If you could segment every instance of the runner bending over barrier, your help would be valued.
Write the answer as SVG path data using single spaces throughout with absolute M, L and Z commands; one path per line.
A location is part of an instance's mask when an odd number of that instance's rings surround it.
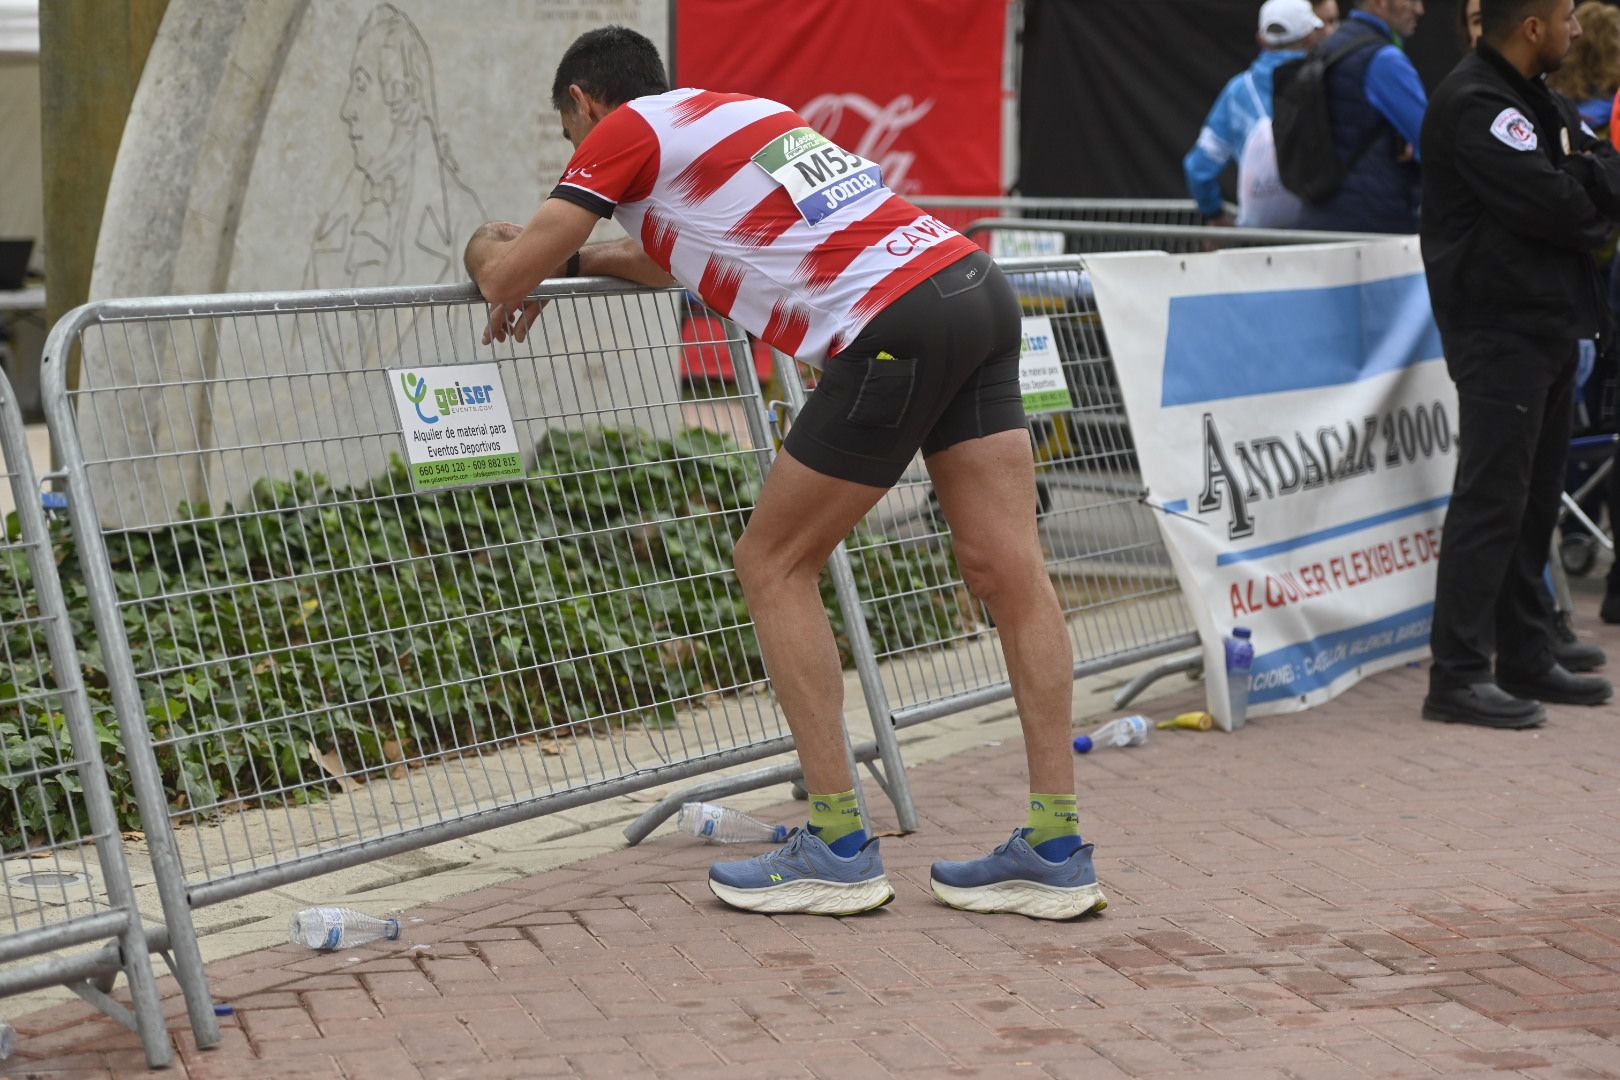
M 834 549 L 922 450 L 967 584 L 988 607 L 1000 634 L 1026 740 L 1031 793 L 1027 825 L 984 859 L 933 864 L 932 887 L 942 902 L 971 910 L 1067 919 L 1106 905 L 1078 827 L 1070 740 L 1073 654 L 1037 537 L 1035 475 L 1019 385 L 1020 318 L 1016 298 L 998 268 L 975 244 L 887 189 L 877 166 L 825 140 L 784 104 L 748 95 L 669 88 L 653 43 L 631 30 L 610 26 L 586 33 L 570 46 L 556 72 L 552 99 L 575 153 L 560 181 L 528 224 L 488 223 L 467 244 L 466 266 L 492 309 L 485 340 L 523 339 L 539 309 L 525 298 L 544 278 L 577 274 L 614 276 L 649 285 L 680 284 L 774 347 L 822 369 L 820 381 L 790 431 L 735 551 L 735 568 L 751 610 L 768 673 L 796 742 L 812 807 L 809 823 L 776 852 L 711 868 L 710 888 L 732 906 L 754 911 L 850 914 L 882 906 L 895 895 L 860 814 L 845 748 L 840 662 L 817 577 Z M 598 218 L 614 217 L 629 239 L 581 248 Z

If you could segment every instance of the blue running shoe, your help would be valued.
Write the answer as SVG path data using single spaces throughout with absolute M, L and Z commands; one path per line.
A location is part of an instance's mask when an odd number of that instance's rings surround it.
M 938 861 L 932 865 L 931 884 L 935 897 L 950 907 L 985 913 L 1011 912 L 1044 919 L 1068 919 L 1106 908 L 1107 902 L 1098 885 L 1092 861 L 1093 844 L 1084 843 L 1075 854 L 1062 862 L 1051 862 L 1040 856 L 1021 835 L 1021 831 L 1015 831 L 1010 839 L 986 857 L 969 861 Z
M 799 913 L 829 915 L 851 915 L 881 907 L 894 899 L 894 891 L 885 875 L 876 839 L 869 840 L 858 852 L 847 858 L 835 854 L 825 842 L 803 829 L 796 829 L 782 848 L 748 860 L 717 863 L 710 868 L 709 884 L 716 897 L 738 909 L 764 913 Z

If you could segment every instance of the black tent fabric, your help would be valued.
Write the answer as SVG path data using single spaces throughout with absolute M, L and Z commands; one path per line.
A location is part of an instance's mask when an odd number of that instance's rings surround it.
M 1181 162 L 1224 83 L 1251 63 L 1257 51 L 1254 31 L 1260 0 L 1027 0 L 1021 73 L 1019 193 L 1034 196 L 1142 198 L 1187 198 Z M 1432 88 L 1462 54 L 1458 25 L 1459 0 L 1430 0 L 1423 20 L 1407 47 L 1427 85 Z M 1347 14 L 1350 0 L 1339 0 Z

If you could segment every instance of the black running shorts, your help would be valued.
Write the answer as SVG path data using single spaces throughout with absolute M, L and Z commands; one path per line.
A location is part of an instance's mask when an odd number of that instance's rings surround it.
M 851 344 L 828 361 L 816 387 L 788 432 L 784 447 L 796 460 L 825 475 L 886 489 L 896 483 L 919 448 L 927 456 L 964 441 L 1027 426 L 1018 377 L 1021 334 L 1020 310 L 1013 290 L 988 254 L 981 252 L 957 261 L 918 284 L 874 318 Z

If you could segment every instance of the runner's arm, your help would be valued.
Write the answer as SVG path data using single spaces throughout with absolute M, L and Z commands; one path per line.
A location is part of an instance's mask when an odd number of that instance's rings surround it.
M 510 223 L 492 223 L 478 230 L 468 244 L 466 260 L 468 271 L 491 307 L 490 322 L 484 336 L 485 343 L 504 340 L 508 332 L 521 342 L 544 304 L 524 302 L 540 281 L 562 276 L 572 255 L 579 253 L 579 276 L 610 276 L 649 286 L 666 286 L 675 282 L 635 241 L 626 238 L 580 247 L 599 220 L 596 215 L 564 199 L 547 198 L 527 227 L 520 228 Z
M 543 279 L 560 276 L 572 256 L 589 236 L 598 218 L 590 212 L 564 200 L 552 198 L 545 200 L 529 223 L 514 233 L 510 223 L 491 223 L 475 232 L 467 247 L 465 265 L 481 293 L 491 306 L 490 322 L 484 336 L 484 342 L 505 340 L 508 331 L 521 342 L 539 311 L 539 304 L 525 304 L 525 299 Z
M 638 243 L 628 237 L 586 246 L 580 250 L 580 276 L 610 276 L 649 286 L 659 287 L 674 284 L 675 279 L 652 259 Z

